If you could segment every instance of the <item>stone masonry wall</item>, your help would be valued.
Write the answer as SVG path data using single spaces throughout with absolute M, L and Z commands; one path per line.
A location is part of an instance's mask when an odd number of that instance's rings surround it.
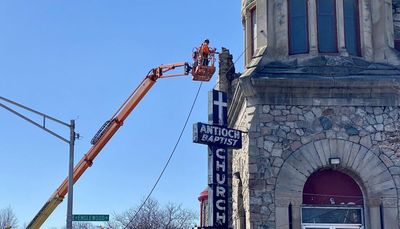
M 244 134 L 242 138 L 242 148 L 239 150 L 233 150 L 232 157 L 232 173 L 239 172 L 240 179 L 236 176 L 233 177 L 232 186 L 232 201 L 233 211 L 232 218 L 233 228 L 240 228 L 241 223 L 238 221 L 249 221 L 249 189 L 244 187 L 248 187 L 249 183 L 249 176 L 248 178 L 249 170 L 249 160 L 248 153 L 250 149 L 249 138 L 249 134 L 245 134 Z M 246 108 L 245 105 L 242 109 L 241 115 L 238 119 L 238 126 L 235 127 L 241 130 L 245 133 L 251 128 L 251 120 L 253 120 L 254 113 L 255 111 L 255 107 L 250 107 Z M 243 198 L 240 201 L 239 198 Z
M 275 205 L 275 191 L 279 174 L 283 166 L 292 153 L 310 143 L 325 140 L 330 151 L 336 152 L 342 157 L 347 157 L 346 162 L 352 164 L 362 164 L 361 160 L 373 158 L 367 154 L 374 154 L 378 160 L 377 164 L 382 163 L 395 183 L 395 187 L 384 181 L 380 183 L 378 174 L 370 174 L 369 177 L 376 177 L 378 181 L 377 186 L 382 184 L 378 193 L 393 195 L 393 190 L 396 196 L 400 193 L 400 169 L 399 150 L 396 136 L 400 134 L 398 130 L 400 107 L 375 107 L 305 106 L 267 105 L 257 105 L 241 110 L 242 118 L 237 120 L 236 126 L 248 128 L 248 134 L 243 149 L 234 151 L 232 165 L 233 173 L 239 172 L 242 184 L 243 203 L 246 214 L 246 228 L 276 228 Z M 359 148 L 352 159 L 344 154 L 345 141 Z M 346 165 L 346 170 L 351 172 L 357 177 L 366 177 L 355 168 Z M 315 163 L 314 171 L 320 168 L 323 163 Z M 398 199 L 395 205 L 399 210 L 400 206 Z M 361 148 L 365 150 L 364 154 L 358 153 Z M 233 217 L 240 217 L 234 210 Z M 234 203 L 238 196 L 233 196 Z M 397 209 L 397 219 L 400 220 Z

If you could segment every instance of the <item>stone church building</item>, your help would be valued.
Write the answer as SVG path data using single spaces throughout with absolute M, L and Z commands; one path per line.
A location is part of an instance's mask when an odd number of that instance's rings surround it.
M 222 51 L 218 89 L 228 92 L 229 100 L 229 126 L 243 131 L 243 149 L 230 151 L 230 167 L 232 190 L 230 210 L 232 214 L 230 221 L 234 229 L 400 229 L 400 223 L 400 75 L 400 52 L 396 50 L 400 36 L 400 1 L 384 0 L 242 0 L 242 20 L 244 28 L 245 70 L 241 75 L 227 72 L 230 54 Z M 224 63 L 225 56 L 228 62 Z

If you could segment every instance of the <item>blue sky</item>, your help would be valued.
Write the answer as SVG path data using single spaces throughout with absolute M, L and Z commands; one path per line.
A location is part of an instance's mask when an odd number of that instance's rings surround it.
M 104 0 L 65 1 L 43 0 L 34 1 L 18 0 L 0 1 L 0 95 L 67 122 L 76 118 L 77 132 L 83 137 L 76 142 L 76 162 L 90 149 L 90 140 L 102 124 L 109 118 L 144 77 L 150 69 L 160 64 L 190 61 L 192 48 L 206 38 L 211 40 L 210 46 L 218 48 L 225 47 L 230 49 L 235 61 L 243 51 L 243 32 L 240 15 L 240 1 L 224 0 L 208 0 L 198 1 L 176 0 L 135 1 L 131 0 L 108 1 Z M 136 205 L 150 190 L 176 142 L 199 85 L 188 77 L 160 79 L 96 159 L 94 163 L 74 186 L 74 213 L 107 214 L 119 213 Z M 11 207 L 18 217 L 20 227 L 29 222 L 67 175 L 68 157 L 68 145 L 3 109 L 0 113 L 0 208 Z M 192 123 L 207 121 L 207 93 L 215 86 L 215 76 L 212 81 L 203 85 L 199 98 L 184 135 L 166 172 L 152 196 L 162 204 L 173 202 L 198 212 L 199 206 L 197 197 L 207 184 L 207 146 L 192 143 Z M 66 199 L 48 219 L 43 228 L 60 228 L 65 225 Z M 49 126 L 68 138 L 68 129 L 49 124 Z M 243 68 L 241 58 L 235 67 L 239 71 Z

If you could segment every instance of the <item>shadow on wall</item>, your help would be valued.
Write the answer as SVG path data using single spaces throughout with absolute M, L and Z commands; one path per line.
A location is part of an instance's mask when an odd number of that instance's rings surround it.
M 394 42 L 395 48 L 396 50 L 400 51 L 400 39 L 396 39 Z

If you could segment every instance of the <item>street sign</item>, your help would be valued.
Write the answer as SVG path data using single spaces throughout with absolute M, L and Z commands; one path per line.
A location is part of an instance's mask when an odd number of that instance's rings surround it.
M 87 214 L 74 214 L 73 217 L 73 221 L 109 221 L 109 215 L 105 215 Z

